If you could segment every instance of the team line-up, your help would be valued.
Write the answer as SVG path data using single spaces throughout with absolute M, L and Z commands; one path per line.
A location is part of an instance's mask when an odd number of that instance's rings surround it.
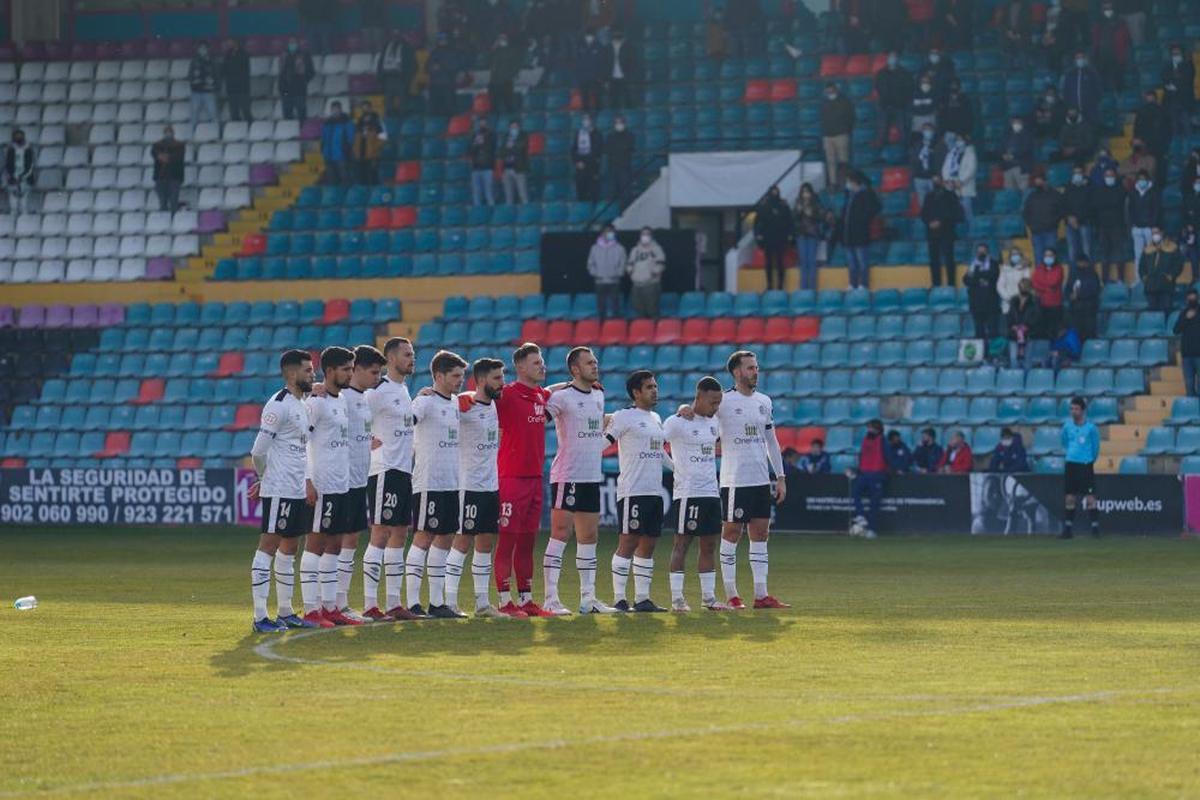
M 755 609 L 787 608 L 767 591 L 769 526 L 772 504 L 785 501 L 786 485 L 769 396 L 757 391 L 758 362 L 750 350 L 731 353 L 727 366 L 734 385 L 726 392 L 713 376 L 698 382 L 694 400 L 664 422 L 656 412 L 658 389 L 653 372 L 637 369 L 625 381 L 631 406 L 607 415 L 597 358 L 588 347 L 573 348 L 566 359 L 571 381 L 543 387 L 547 369 L 539 346 L 527 342 L 511 354 L 515 380 L 505 383 L 505 363 L 490 357 L 469 364 L 457 354 L 440 350 L 431 360 L 432 386 L 412 398 L 406 382 L 417 364 L 410 340 L 391 338 L 383 349 L 330 347 L 319 355 L 324 383 L 316 385 L 312 356 L 303 349 L 284 352 L 279 364 L 286 385 L 266 402 L 251 456 L 259 477 L 250 494 L 262 500 L 262 531 L 251 569 L 255 632 L 271 632 L 382 621 L 466 617 L 458 605 L 460 579 L 470 552 L 477 618 L 570 616 L 558 590 L 564 551 L 574 532 L 581 613 L 666 612 L 650 598 L 655 546 L 666 525 L 676 531 L 670 561 L 671 609 L 690 612 L 684 593 L 684 564 L 692 537 L 699 540 L 698 574 L 702 607 L 713 611 L 744 610 L 736 585 L 736 552 L 743 531 L 748 535 Z M 603 452 L 611 442 L 618 446 L 620 472 L 616 486 L 620 541 L 611 561 L 614 605 L 599 600 L 595 586 Z M 551 466 L 551 531 L 543 559 L 545 595 L 541 606 L 532 597 L 534 547 L 542 516 L 546 420 L 555 423 L 558 447 Z M 363 613 L 352 611 L 348 600 L 360 532 L 370 529 L 363 559 Z M 303 615 L 292 609 L 296 556 L 301 535 L 305 540 L 299 568 Z M 667 514 L 662 497 L 663 468 L 674 470 L 673 501 Z M 725 602 L 717 600 L 715 563 L 718 539 Z M 276 588 L 277 616 L 267 613 L 272 571 Z M 499 607 L 491 605 L 492 551 Z M 461 392 L 468 367 L 476 384 L 473 392 Z M 634 580 L 634 603 L 626 599 L 630 572 Z M 422 582 L 428 581 L 428 609 L 421 602 Z M 723 450 L 718 474 L 717 441 Z

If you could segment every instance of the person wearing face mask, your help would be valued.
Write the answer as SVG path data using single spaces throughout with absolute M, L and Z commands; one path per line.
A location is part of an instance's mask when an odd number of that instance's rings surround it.
M 517 110 L 513 86 L 518 73 L 522 65 L 524 54 L 520 49 L 510 44 L 507 34 L 502 33 L 497 38 L 488 58 L 489 74 L 488 92 L 492 106 L 492 111 L 499 113 L 509 113 Z
M 919 134 L 927 127 L 931 129 L 936 129 L 936 117 L 938 102 L 933 81 L 932 75 L 924 72 L 920 77 L 914 92 L 910 106 L 910 131 Z
M 1153 182 L 1149 173 L 1143 170 L 1138 172 L 1133 187 L 1129 190 L 1127 202 L 1129 223 L 1135 259 L 1139 258 L 1150 242 L 1153 229 L 1161 225 L 1162 217 L 1161 194 Z
M 1099 106 L 1103 93 L 1103 83 L 1100 75 L 1090 63 L 1085 52 L 1079 50 L 1074 57 L 1073 64 L 1063 75 L 1060 88 L 1060 93 L 1064 100 L 1067 109 L 1077 109 L 1086 120 L 1098 119 Z
M 472 202 L 474 206 L 486 205 L 491 206 L 495 205 L 494 192 L 494 169 L 497 148 L 496 135 L 491 129 L 487 119 L 482 118 L 477 121 L 476 131 L 472 138 L 467 155 L 471 165 Z
M 599 200 L 600 168 L 603 151 L 603 138 L 599 131 L 595 130 L 591 116 L 586 114 L 582 120 L 581 127 L 576 131 L 573 141 L 571 153 L 574 169 L 577 199 L 581 201 L 593 201 Z
M 1057 140 L 1065 119 L 1065 106 L 1055 86 L 1049 85 L 1036 102 L 1034 110 L 1034 133 L 1040 139 L 1052 139 Z
M 954 286 L 956 282 L 956 266 L 954 252 L 957 225 L 963 220 L 963 210 L 957 196 L 946 188 L 940 176 L 935 176 L 931 193 L 926 196 L 921 212 L 921 218 L 926 227 L 931 285 L 935 287 L 943 285 L 943 273 L 945 277 L 945 285 Z
M 580 94 L 583 109 L 592 113 L 600 109 L 600 91 L 604 77 L 605 55 L 604 48 L 597 40 L 593 31 L 589 30 L 586 34 L 576 53 L 575 64 L 576 84 Z
M 932 427 L 921 429 L 919 441 L 913 452 L 913 471 L 918 474 L 927 474 L 934 473 L 943 455 L 943 448 L 937 442 L 937 433 Z
M 610 224 L 605 226 L 600 235 L 589 251 L 587 270 L 594 280 L 598 306 L 598 315 L 601 321 L 611 317 L 621 317 L 621 282 L 626 272 L 627 254 L 624 248 L 617 239 L 614 226 Z
M 871 223 L 882 210 L 881 202 L 868 184 L 866 176 L 856 170 L 850 170 L 845 186 L 844 201 L 833 236 L 833 242 L 843 244 L 847 251 L 848 275 L 850 288 L 870 288 L 870 277 L 869 247 L 871 240 Z
M 938 472 L 944 474 L 969 474 L 974 469 L 973 454 L 962 431 L 955 431 L 952 435 L 949 443 L 938 466 Z
M 831 214 L 822 204 L 818 195 L 809 183 L 804 183 L 801 187 L 794 210 L 795 228 L 800 277 L 800 290 L 816 290 L 818 286 L 818 248 L 825 239 L 827 229 Z M 781 276 L 779 289 L 786 288 Z
M 975 149 L 968 134 L 946 134 L 949 148 L 942 165 L 941 175 L 946 187 L 952 190 L 958 198 L 963 210 L 964 219 L 969 231 L 973 226 L 974 219 L 973 210 L 973 203 L 977 193 L 976 181 L 978 162 Z
M 851 139 L 855 122 L 855 114 L 853 105 L 834 82 L 826 83 L 824 99 L 820 108 L 820 122 L 825 161 L 827 182 L 834 185 L 842 183 L 845 178 L 845 171 L 851 160 Z
M 231 120 L 251 122 L 250 90 L 250 75 L 249 56 L 240 41 L 228 40 L 220 67 L 221 82 Z
M 355 131 L 353 120 L 343 110 L 340 102 L 334 101 L 331 105 L 331 113 L 323 122 L 321 130 L 321 153 L 325 167 L 325 182 L 331 185 L 349 185 L 352 177 L 351 172 Z
M 959 80 L 955 77 L 951 82 L 947 93 L 937 112 L 938 128 L 943 131 L 953 132 L 961 137 L 970 136 L 974 130 L 975 124 L 975 114 L 971 98 L 963 91 Z
M 956 70 L 953 60 L 943 54 L 940 49 L 935 47 L 930 49 L 923 70 L 931 76 L 933 93 L 938 105 L 943 104 L 949 92 L 951 83 L 956 77 Z
M 1078 109 L 1068 109 L 1064 123 L 1060 130 L 1058 142 L 1059 148 L 1052 156 L 1053 161 L 1067 161 L 1076 164 L 1085 163 L 1096 149 L 1098 137 L 1095 125 L 1085 118 Z
M 517 202 L 524 204 L 528 202 L 527 174 L 529 169 L 529 148 L 528 135 L 522 130 L 518 120 L 514 119 L 509 124 L 507 132 L 499 147 L 499 157 L 502 167 L 502 181 L 506 204 L 512 205 Z
M 160 211 L 165 211 L 173 214 L 179 208 L 179 195 L 185 172 L 184 165 L 186 149 L 184 143 L 176 139 L 173 127 L 167 125 L 162 139 L 152 145 L 150 152 L 153 165 L 153 178 Z
M 783 200 L 778 186 L 772 186 L 755 208 L 754 235 L 757 246 L 764 252 L 767 290 L 785 289 L 785 255 L 795 236 L 795 225 L 791 211 Z
M 1092 212 L 1091 205 L 1092 189 L 1089 185 L 1083 167 L 1075 166 L 1070 182 L 1063 192 L 1062 199 L 1062 212 L 1065 219 L 1069 259 L 1073 264 L 1082 256 L 1089 256 L 1091 252 L 1091 232 Z
M 614 30 L 611 42 L 605 49 L 605 65 L 604 69 L 609 105 L 615 109 L 624 109 L 629 107 L 633 96 L 629 88 L 637 78 L 639 64 L 636 51 L 626 38 L 622 30 Z
M 1001 163 L 1004 179 L 1004 189 L 1023 191 L 1028 190 L 1030 174 L 1033 168 L 1035 156 L 1035 142 L 1032 134 L 1022 117 L 1013 115 L 1001 149 Z
M 1182 254 L 1176 242 L 1165 236 L 1160 227 L 1154 227 L 1151 231 L 1150 239 L 1145 248 L 1139 255 L 1137 263 L 1138 274 L 1143 286 L 1150 310 L 1162 310 L 1164 317 L 1171 311 L 1176 283 L 1182 272 L 1183 264 Z
M 411 47 L 401 31 L 395 29 L 375 57 L 375 67 L 377 78 L 385 96 L 385 106 L 402 114 L 408 98 L 408 90 L 415 72 L 415 48 Z
M 975 257 L 968 266 L 963 277 L 963 283 L 968 292 L 968 307 L 973 320 L 975 338 L 989 341 L 997 335 L 997 318 L 999 311 L 999 302 L 998 285 L 1000 274 L 1000 266 L 990 256 L 987 244 L 981 243 L 977 246 Z
M 1058 191 L 1047 186 L 1045 175 L 1039 172 L 1033 178 L 1033 189 L 1026 198 L 1022 210 L 1023 221 L 1029 230 L 1034 254 L 1041 253 L 1057 245 L 1059 224 L 1063 217 L 1063 197 Z
M 1130 155 L 1119 164 L 1118 171 L 1118 178 L 1127 185 L 1134 183 L 1138 174 L 1144 172 L 1153 178 L 1156 176 L 1158 162 L 1141 140 L 1136 138 L 1132 141 Z
M 353 150 L 353 154 L 357 170 L 357 182 L 361 185 L 373 186 L 379 181 L 379 163 L 388 135 L 382 119 L 368 100 L 361 103 L 359 116 L 355 124 Z
M 605 149 L 608 171 L 612 181 L 612 197 L 620 202 L 626 197 L 632 187 L 633 159 L 636 143 L 635 137 L 627 128 L 626 120 L 622 115 L 614 119 L 614 129 L 606 136 Z
M 220 119 L 217 108 L 216 90 L 218 78 L 216 65 L 210 54 L 207 43 L 201 42 L 197 47 L 195 54 L 189 63 L 188 78 L 190 89 L 190 121 L 193 131 L 197 123 L 203 119 L 220 125 Z
M 1144 143 L 1146 151 L 1157 160 L 1165 164 L 1172 137 L 1172 123 L 1167 109 L 1159 103 L 1155 91 L 1149 90 L 1143 93 L 1143 102 L 1136 112 L 1133 135 L 1133 139 Z
M 851 498 L 853 502 L 855 514 L 855 523 L 866 528 L 866 538 L 874 538 L 888 471 L 888 464 L 882 420 L 872 419 L 867 423 L 866 432 L 860 447 L 857 469 L 851 471 Z M 869 510 L 864 507 L 864 497 L 869 497 Z
M 1020 252 L 1014 249 L 1010 253 L 1008 259 L 1001 264 L 997 288 L 1002 314 L 1007 315 L 1013 302 L 1018 295 L 1021 283 L 1031 278 L 1031 269 Z
M 1053 248 L 1046 248 L 1039 263 L 1033 271 L 1031 283 L 1038 302 L 1040 325 L 1033 329 L 1033 338 L 1051 339 L 1057 332 L 1063 318 L 1064 290 L 1065 271 L 1057 256 L 1057 251 Z
M 302 123 L 307 119 L 307 100 L 308 86 L 316 73 L 311 55 L 306 51 L 301 49 L 297 40 L 293 38 L 287 42 L 287 51 L 281 58 L 278 73 L 278 86 L 280 94 L 283 114 L 286 119 L 295 119 Z
M 1191 130 L 1191 115 L 1194 109 L 1195 101 L 1194 85 L 1195 79 L 1195 71 L 1190 52 L 1185 53 L 1183 46 L 1179 42 L 1171 43 L 1169 59 L 1162 69 L 1161 80 L 1163 87 L 1163 105 L 1171 122 L 1173 134 L 1182 138 L 1190 136 Z
M 1015 432 L 1009 427 L 1003 427 L 999 441 L 991 455 L 989 472 L 998 473 L 1021 473 L 1029 471 L 1027 456 L 1021 434 Z
M 1108 90 L 1120 92 L 1123 87 L 1123 74 L 1129 66 L 1132 44 L 1130 33 L 1124 19 L 1116 13 L 1113 2 L 1107 0 L 1102 5 L 1100 18 L 1093 23 L 1091 33 L 1092 57 L 1101 75 Z
M 1102 265 L 1102 274 L 1104 282 L 1117 281 L 1124 282 L 1125 264 L 1130 231 L 1127 210 L 1127 192 L 1119 182 L 1114 168 L 1110 167 L 1104 171 L 1101 185 L 1092 188 L 1091 207 L 1094 222 L 1095 244 L 1094 260 Z
M 626 268 L 631 284 L 631 306 L 636 316 L 645 318 L 658 319 L 662 278 L 666 268 L 666 260 L 663 248 L 654 240 L 652 228 L 645 227 L 640 231 L 638 243 L 629 251 Z
M 1032 339 L 1040 323 L 1040 312 L 1039 305 L 1034 295 L 1032 283 L 1029 279 L 1022 279 L 1016 297 L 1011 301 L 1006 317 L 1007 336 L 1009 340 L 1009 367 L 1014 368 L 1021 368 L 1027 371 L 1032 367 Z
M 913 142 L 909 161 L 913 182 L 913 187 L 919 205 L 923 206 L 926 196 L 932 191 L 934 176 L 940 176 L 941 166 L 945 159 L 946 149 L 943 143 L 936 139 L 933 124 L 927 124 L 922 129 L 920 137 Z
M 912 104 L 915 88 L 915 83 L 912 73 L 899 64 L 899 54 L 895 51 L 887 53 L 886 66 L 875 75 L 875 86 L 878 103 L 877 133 L 874 145 L 876 149 L 889 141 L 892 127 L 896 128 L 903 140 L 909 130 L 908 114 Z
M 1074 268 L 1068 282 L 1067 295 L 1070 302 L 1070 312 L 1071 324 L 1078 333 L 1081 340 L 1086 341 L 1095 337 L 1097 333 L 1097 325 L 1101 292 L 1101 283 L 1091 261 L 1084 255 L 1074 261 Z
M 1184 308 L 1177 318 L 1172 330 L 1179 338 L 1179 345 L 1186 395 L 1193 397 L 1200 396 L 1200 341 L 1200 296 L 1194 288 L 1187 292 Z

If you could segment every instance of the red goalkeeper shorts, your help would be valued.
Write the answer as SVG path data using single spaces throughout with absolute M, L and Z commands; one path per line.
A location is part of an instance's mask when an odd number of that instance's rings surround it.
M 542 479 L 537 477 L 500 478 L 499 483 L 500 515 L 500 531 L 510 533 L 535 533 L 540 529 L 543 503 L 543 490 Z

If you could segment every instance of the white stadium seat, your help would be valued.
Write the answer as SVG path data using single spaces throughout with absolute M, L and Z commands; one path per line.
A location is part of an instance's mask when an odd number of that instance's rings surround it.
M 119 268 L 120 262 L 115 259 L 99 259 L 92 262 L 92 279 L 98 281 L 111 281 L 116 280 L 119 273 Z
M 161 134 L 161 125 L 167 122 L 170 118 L 171 108 L 171 104 L 167 102 L 152 102 L 146 105 L 144 119 L 148 128 L 152 125 L 158 128 Z
M 17 76 L 16 65 L 11 62 L 2 62 L 0 65 L 0 81 L 9 82 L 15 81 Z
M 248 163 L 241 163 L 227 166 L 224 169 L 222 181 L 224 185 L 232 187 L 235 186 L 243 186 L 249 184 L 249 167 Z
M 146 237 L 143 251 L 139 254 L 129 253 L 130 256 L 137 255 L 143 255 L 149 259 L 168 256 L 171 250 L 172 238 L 168 235 L 160 235 Z M 127 255 L 123 250 L 122 255 Z
M 169 86 L 167 82 L 162 80 L 152 80 L 147 82 L 143 85 L 142 98 L 143 101 L 157 101 L 166 100 L 169 96 Z
M 107 145 L 115 141 L 116 137 L 116 130 L 114 125 L 108 124 L 93 124 L 89 131 L 89 144 L 93 146 Z
M 169 255 L 174 258 L 182 258 L 198 254 L 200 249 L 198 236 L 188 234 L 186 235 L 177 235 L 172 237 Z
M 31 260 L 20 260 L 14 263 L 11 281 L 14 283 L 29 283 L 35 281 L 37 277 L 38 267 L 38 262 Z
M 45 63 L 34 61 L 22 63 L 20 71 L 20 80 L 23 82 L 42 82 L 45 72 Z
M 96 193 L 94 203 L 94 210 L 98 212 L 104 212 L 115 211 L 119 208 L 121 201 L 121 193 L 117 191 L 114 188 L 110 187 Z
M 123 125 L 118 128 L 118 134 L 117 143 L 121 145 L 142 145 L 142 125 Z
M 76 61 L 71 63 L 68 77 L 71 82 L 92 82 L 94 78 L 96 66 L 95 62 L 83 61 Z
M 271 141 L 265 141 L 261 142 L 254 142 L 251 146 L 249 153 L 249 163 L 254 164 L 265 163 L 274 161 L 275 142 Z
M 117 256 L 119 251 L 121 241 L 119 237 L 100 237 L 94 240 L 93 251 L 94 257 L 98 259 L 105 258 L 112 258 Z
M 198 171 L 195 179 L 188 184 L 203 187 L 210 187 L 222 185 L 223 179 L 223 168 L 219 165 L 212 164 L 201 166 Z
M 130 236 L 128 237 L 121 237 L 118 250 L 119 257 L 124 258 L 140 258 L 145 256 L 146 248 L 146 241 L 145 237 L 137 236 Z
M 65 104 L 44 105 L 41 120 L 43 125 L 65 125 L 68 117 L 68 110 L 69 106 Z
M 146 267 L 146 263 L 144 259 L 137 258 L 133 259 L 125 259 L 115 263 L 119 263 L 117 276 L 116 280 L 129 281 L 139 280 L 145 277 Z
M 42 246 L 40 252 L 40 256 L 43 260 L 50 259 L 61 259 L 66 257 L 68 246 L 68 239 L 63 236 L 56 236 L 42 239 Z
M 65 279 L 66 265 L 64 261 L 57 259 L 44 260 L 38 265 L 37 282 L 59 282 Z
M 35 260 L 40 258 L 41 250 L 41 239 L 32 237 L 26 238 L 21 238 L 16 241 L 16 249 L 14 254 L 17 259 L 24 259 Z
M 0 283 L 5 283 L 12 282 L 13 268 L 13 263 L 8 260 L 0 260 Z
M 94 85 L 93 98 L 93 102 L 97 103 L 102 102 L 112 102 L 116 101 L 119 93 L 120 84 L 113 82 L 103 82 L 98 78 Z M 101 62 L 103 64 L 108 62 Z
M 145 215 L 141 215 L 140 225 L 136 227 L 136 232 L 143 233 L 149 236 L 166 234 L 171 232 L 171 215 L 169 212 L 157 211 L 153 211 Z M 124 216 L 135 216 L 133 214 Z
M 152 80 L 159 81 L 165 81 L 169 78 L 171 62 L 166 59 L 153 59 L 146 62 L 144 78 L 148 81 Z
M 107 188 L 119 188 L 117 180 L 118 173 L 116 169 L 111 167 L 92 168 L 90 179 L 90 188 L 98 191 Z
M 15 126 L 25 127 L 38 124 L 41 119 L 41 104 L 31 103 L 26 105 L 20 105 L 16 107 L 16 112 L 15 119 L 12 120 Z
M 67 218 L 65 215 L 56 213 L 46 214 L 41 214 L 40 235 L 44 237 L 53 236 L 61 236 L 67 233 Z
M 88 258 L 92 256 L 94 251 L 94 238 L 86 236 L 70 238 L 66 253 L 67 259 L 73 259 Z
M 355 75 L 373 73 L 375 72 L 375 58 L 373 54 L 365 53 L 356 53 L 350 55 L 347 70 L 348 74 Z
M 96 236 L 107 236 L 116 234 L 120 230 L 121 216 L 116 213 L 107 212 L 93 215 L 91 235 Z
M 222 140 L 229 143 L 246 141 L 248 137 L 249 123 L 242 121 L 230 121 L 225 124 L 222 136 Z
M 221 152 L 222 160 L 224 164 L 244 164 L 249 162 L 249 145 L 243 142 L 226 143 Z
M 251 193 L 249 187 L 230 187 L 225 190 L 222 208 L 230 210 L 251 206 Z
M 93 102 L 94 84 L 90 82 L 82 81 L 77 83 L 72 83 L 68 96 L 69 103 Z
M 42 92 L 41 99 L 41 104 L 62 103 L 67 102 L 68 96 L 68 84 L 64 83 L 54 83 L 50 84 L 45 84 Z
M 256 120 L 250 124 L 247 136 L 245 138 L 252 142 L 262 142 L 273 141 L 276 136 L 274 123 L 268 120 Z
M 117 163 L 118 148 L 114 145 L 105 144 L 95 146 L 92 152 L 91 165 L 95 168 L 115 166 Z
M 80 282 L 93 280 L 93 262 L 89 259 L 77 259 L 69 262 L 67 266 L 66 274 L 64 280 L 68 282 Z
M 186 79 L 188 74 L 190 63 L 188 59 L 175 59 L 170 62 L 168 73 L 168 77 L 173 80 L 181 80 Z
M 194 210 L 179 210 L 170 219 L 170 228 L 172 233 L 176 235 L 192 234 L 196 230 L 198 223 L 198 212 Z
M 137 167 L 124 167 L 119 169 L 115 185 L 118 189 L 131 189 L 141 186 L 145 186 L 146 182 L 143 177 L 142 169 Z
M 123 145 L 119 147 L 117 155 L 117 163 L 122 166 L 129 166 L 142 165 L 149 160 L 149 156 L 144 147 L 139 144 L 134 145 Z
M 222 163 L 222 153 L 224 146 L 219 144 L 210 143 L 200 145 L 196 152 L 195 159 L 195 163 L 202 165 L 209 164 L 217 164 Z
M 141 82 L 145 76 L 146 68 L 144 61 L 136 60 L 121 61 L 119 76 L 121 81 Z
M 116 118 L 116 122 L 121 125 L 139 124 L 143 121 L 144 113 L 144 107 L 141 102 L 133 101 L 135 102 L 123 102 L 119 104 Z
M 301 147 L 299 141 L 282 141 L 277 143 L 275 150 L 275 156 L 274 161 L 282 164 L 300 161 L 302 157 Z
M 320 65 L 314 64 L 317 73 L 326 75 L 337 74 L 346 74 L 348 71 L 348 57 L 344 54 L 328 54 L 320 58 Z
M 53 61 L 46 64 L 42 82 L 50 83 L 55 82 L 64 82 L 69 80 L 70 62 L 62 61 Z
M 117 61 L 102 61 L 98 63 L 95 75 L 95 81 L 114 81 L 118 80 L 120 76 L 121 62 Z
M 23 238 L 40 235 L 41 223 L 39 215 L 31 214 L 23 214 L 16 217 L 14 235 L 19 238 Z
M 217 142 L 221 140 L 219 127 L 215 123 L 209 122 L 202 122 L 196 126 L 195 130 L 190 138 L 191 142 L 199 144 Z

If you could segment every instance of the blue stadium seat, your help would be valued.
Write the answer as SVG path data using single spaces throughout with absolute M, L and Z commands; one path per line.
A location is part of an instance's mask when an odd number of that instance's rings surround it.
M 1166 424 L 1177 425 L 1191 425 L 1200 424 L 1200 398 L 1192 397 L 1178 397 L 1173 400 L 1170 416 Z
M 1149 471 L 1148 462 L 1144 457 L 1135 455 L 1127 455 L 1122 458 L 1119 467 L 1119 474 L 1126 475 L 1146 475 Z
M 879 390 L 882 395 L 904 394 L 908 388 L 909 370 L 900 368 L 890 368 L 882 370 Z
M 1158 427 L 1150 430 L 1146 437 L 1145 442 L 1141 450 L 1143 455 L 1165 455 L 1175 451 L 1175 444 L 1176 434 L 1175 430 L 1169 427 Z

